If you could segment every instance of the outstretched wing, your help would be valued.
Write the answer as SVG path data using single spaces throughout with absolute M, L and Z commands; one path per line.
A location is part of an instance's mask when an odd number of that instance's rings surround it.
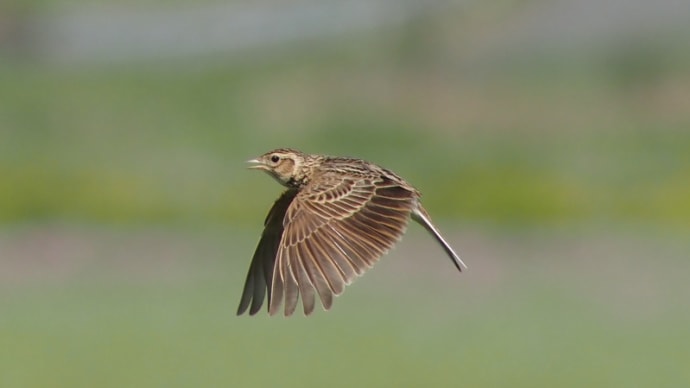
M 270 305 L 271 300 L 270 287 L 273 275 L 276 257 L 283 232 L 283 221 L 288 208 L 291 203 L 297 194 L 297 190 L 286 190 L 276 201 L 270 210 L 264 223 L 265 228 L 263 232 L 251 262 L 240 303 L 237 312 L 238 316 L 242 314 L 249 308 L 249 314 L 254 316 L 260 309 L 266 295 L 266 290 L 269 290 L 268 300 Z
M 417 204 L 418 193 L 385 176 L 369 178 L 363 177 L 344 178 L 342 174 L 326 173 L 315 182 L 302 189 L 294 198 L 288 208 L 283 221 L 284 231 L 277 250 L 277 256 L 270 286 L 269 315 L 277 314 L 284 299 L 286 317 L 294 313 L 300 294 L 306 316 L 313 312 L 317 293 L 325 309 L 331 308 L 333 297 L 342 293 L 345 287 L 369 268 L 400 239 L 406 228 L 410 214 Z

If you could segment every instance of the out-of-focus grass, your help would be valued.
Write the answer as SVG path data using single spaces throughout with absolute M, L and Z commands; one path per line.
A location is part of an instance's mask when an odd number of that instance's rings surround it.
M 601 254 L 622 240 L 602 240 L 591 235 L 522 235 L 520 246 L 498 235 L 490 235 L 491 249 L 468 239 L 464 252 L 473 247 L 469 273 L 457 275 L 443 256 L 421 233 L 414 233 L 335 303 L 332 312 L 318 311 L 307 320 L 298 315 L 288 320 L 278 317 L 233 317 L 251 243 L 237 233 L 229 240 L 217 231 L 199 241 L 199 233 L 169 235 L 142 230 L 128 233 L 106 244 L 129 243 L 128 256 L 100 258 L 82 265 L 67 278 L 39 269 L 47 278 L 2 287 L 0 298 L 1 386 L 220 386 L 446 386 L 451 385 L 528 387 L 537 386 L 684 386 L 690 379 L 686 366 L 690 317 L 687 310 L 678 308 L 690 290 L 681 273 L 689 268 L 678 250 L 688 243 L 672 239 L 639 239 L 627 250 L 615 251 L 604 261 Z M 202 258 L 181 255 L 173 260 L 166 241 L 178 251 L 193 241 L 207 248 Z M 557 261 L 546 256 L 555 237 L 565 243 L 551 248 L 582 244 L 580 254 L 570 249 Z M 85 244 L 97 247 L 108 234 L 92 234 Z M 644 262 L 645 251 L 659 252 L 654 264 Z M 679 275 L 663 275 L 671 265 Z M 426 257 L 417 257 L 418 250 L 426 250 Z M 237 256 L 228 259 L 230 246 Z M 578 264 L 565 258 L 580 258 Z
M 90 0 L 86 1 L 82 0 L 8 0 L 2 4 L 5 11 L 8 10 L 15 12 L 25 12 L 29 11 L 34 12 L 38 11 L 45 12 L 52 12 L 65 9 L 70 10 L 82 7 L 112 7 L 113 3 L 106 0 Z M 152 0 L 134 1 L 127 0 L 116 3 L 121 7 L 155 7 L 160 8 L 190 5 L 189 0 Z M 194 4 L 217 4 L 218 0 L 202 0 Z M 242 0 L 226 0 L 224 3 L 232 2 L 233 3 L 242 3 Z
M 0 60 L 0 224 L 9 225 L 0 230 L 0 386 L 511 386 L 688 386 L 688 270 L 686 233 L 690 223 L 690 116 L 685 38 L 681 55 L 667 55 L 666 45 L 623 48 L 578 62 L 576 53 L 553 67 L 550 57 L 499 58 L 490 63 L 463 57 L 491 33 L 502 33 L 491 15 L 463 11 L 434 17 L 408 29 L 285 51 L 245 58 L 211 58 L 131 65 L 65 67 Z M 412 229 L 397 248 L 335 303 L 333 311 L 302 319 L 235 318 L 233 313 L 263 216 L 281 189 L 266 177 L 244 169 L 243 161 L 280 145 L 316 152 L 364 157 L 400 173 L 423 191 L 426 205 L 471 268 L 458 278 L 439 248 Z M 52 228 L 43 220 L 67 220 L 82 225 L 72 234 L 60 224 Z M 251 225 L 252 233 L 214 229 L 214 224 Z M 74 0 L 21 2 L 48 10 Z M 178 235 L 147 229 L 153 224 L 188 228 Z M 507 229 L 495 234 L 478 231 L 487 222 Z M 454 236 L 451 220 L 463 220 L 467 228 Z M 24 232 L 16 225 L 33 225 L 39 232 Z M 614 234 L 622 229 L 633 231 L 617 241 Z
M 37 68 L 0 68 L 3 89 L 0 93 L 0 175 L 0 221 L 52 218 L 81 219 L 109 222 L 247 220 L 262 212 L 278 190 L 256 189 L 257 195 L 246 195 L 250 187 L 262 187 L 259 178 L 243 169 L 243 161 L 276 146 L 294 146 L 308 151 L 364 157 L 397 171 L 425 191 L 427 201 L 447 216 L 507 222 L 566 222 L 595 219 L 628 222 L 656 222 L 688 226 L 690 215 L 690 155 L 689 118 L 672 104 L 662 105 L 654 99 L 672 98 L 672 90 L 651 91 L 650 102 L 617 96 L 618 91 L 591 78 L 573 77 L 574 93 L 563 78 L 554 86 L 523 87 L 524 97 L 508 91 L 514 83 L 437 85 L 428 97 L 450 105 L 435 115 L 434 102 L 405 93 L 421 75 L 417 69 L 378 73 L 362 72 L 327 56 L 312 58 L 318 65 L 302 67 L 289 64 L 192 70 L 103 69 L 77 73 Z M 391 87 L 400 88 L 399 93 L 385 91 Z

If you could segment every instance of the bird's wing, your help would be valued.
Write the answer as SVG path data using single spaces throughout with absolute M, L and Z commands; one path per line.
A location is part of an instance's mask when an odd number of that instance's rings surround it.
M 370 267 L 399 240 L 406 228 L 411 211 L 416 207 L 418 192 L 400 186 L 398 182 L 385 178 L 346 178 L 333 174 L 321 176 L 297 194 L 288 208 L 283 222 L 284 230 L 278 249 L 271 285 L 271 299 L 269 303 L 269 314 L 277 314 L 284 298 L 286 317 L 294 312 L 300 294 L 306 316 L 314 310 L 316 293 L 326 310 L 331 307 L 333 297 L 342 293 L 345 286 Z
M 238 316 L 242 314 L 249 308 L 249 314 L 254 315 L 259 311 L 263 303 L 266 293 L 267 287 L 270 291 L 276 257 L 283 231 L 283 220 L 290 204 L 297 194 L 297 190 L 286 190 L 276 201 L 270 210 L 264 222 L 265 227 L 251 262 L 240 303 L 237 312 Z M 268 299 L 270 305 L 271 299 L 271 295 L 269 291 Z

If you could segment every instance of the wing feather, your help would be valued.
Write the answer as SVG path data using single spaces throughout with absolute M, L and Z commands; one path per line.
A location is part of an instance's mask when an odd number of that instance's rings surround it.
M 256 314 L 260 309 L 266 296 L 266 290 L 268 289 L 269 304 L 271 303 L 273 291 L 280 294 L 278 300 L 282 300 L 281 284 L 275 284 L 273 278 L 275 262 L 284 231 L 283 220 L 289 206 L 297 194 L 297 190 L 287 190 L 278 198 L 268 213 L 264 223 L 265 227 L 252 259 L 237 312 L 238 316 L 249 310 L 250 315 Z
M 293 260 L 291 260 L 283 267 L 281 273 L 282 273 L 285 286 L 284 293 L 285 291 L 285 316 L 289 316 L 292 315 L 297 305 L 299 294 L 299 286 L 294 271 L 294 269 L 300 265 Z
M 334 175 L 324 177 L 316 184 L 304 187 L 295 197 L 286 212 L 283 221 L 284 230 L 277 253 L 276 264 L 277 270 L 273 274 L 269 314 L 277 314 L 283 297 L 285 315 L 290 315 L 294 312 L 298 296 L 301 295 L 305 314 L 309 315 L 314 310 L 314 297 L 317 293 L 324 308 L 330 309 L 334 297 L 342 293 L 345 287 L 369 268 L 398 241 L 406 229 L 410 215 L 417 202 L 418 192 L 383 177 L 375 177 L 356 179 L 343 179 Z
M 301 298 L 305 316 L 311 314 L 316 306 L 316 295 L 327 311 L 332 305 L 334 297 L 342 293 L 347 285 L 370 268 L 399 240 L 406 229 L 411 216 L 428 230 L 444 248 L 459 270 L 465 265 L 432 224 L 428 215 L 419 202 L 419 193 L 394 174 L 387 170 L 367 169 L 349 164 L 337 170 L 323 170 L 301 189 L 288 189 L 276 200 L 265 220 L 265 227 L 251 262 L 237 313 L 242 314 L 248 310 L 250 315 L 257 314 L 267 296 L 269 315 L 280 313 L 281 305 L 286 316 L 293 315 Z M 355 160 L 346 160 L 347 164 L 360 162 Z M 352 174 L 344 177 L 342 170 Z
M 308 248 L 306 244 L 301 244 L 294 248 L 299 256 L 303 258 L 306 270 L 312 280 L 312 284 L 320 298 L 323 306 L 327 309 L 330 308 L 332 301 L 332 285 L 329 283 L 327 274 L 323 267 L 319 265 L 319 261 L 312 257 L 307 258 L 305 257 L 312 255 L 306 251 Z
M 311 244 L 313 249 L 318 252 L 315 256 L 320 257 L 327 257 L 331 259 L 340 273 L 345 285 L 349 285 L 356 276 L 357 274 L 352 263 L 348 259 L 333 239 L 331 239 L 328 231 L 324 230 L 323 240 L 328 242 L 322 242 L 322 239 L 313 239 Z
M 367 253 L 359 251 L 349 242 L 335 229 L 328 223 L 328 228 L 324 228 L 323 232 L 329 235 L 326 237 L 333 243 L 332 246 L 339 251 L 341 255 L 349 261 L 355 271 L 357 276 L 362 275 L 364 271 L 370 267 L 370 266 L 365 258 Z
M 299 286 L 300 296 L 302 299 L 304 311 L 304 315 L 309 315 L 314 310 L 315 302 L 315 295 L 313 282 L 307 270 L 304 258 L 298 258 L 296 268 L 297 266 L 297 282 Z

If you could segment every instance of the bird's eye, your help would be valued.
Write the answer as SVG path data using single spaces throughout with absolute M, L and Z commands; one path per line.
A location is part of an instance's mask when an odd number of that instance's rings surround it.
M 271 161 L 274 163 L 276 163 L 280 161 L 280 157 L 277 155 L 272 155 L 271 157 Z

